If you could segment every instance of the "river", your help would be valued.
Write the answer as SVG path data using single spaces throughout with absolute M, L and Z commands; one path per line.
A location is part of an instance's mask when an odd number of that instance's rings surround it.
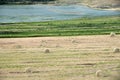
M 59 20 L 73 19 L 78 18 L 85 17 L 100 16 L 118 15 L 120 15 L 120 11 L 116 11 L 104 10 L 99 10 L 90 8 L 86 6 L 78 5 L 73 5 L 63 6 L 47 5 L 0 5 L 0 23 L 7 23 L 22 22 L 35 22 L 44 21 Z

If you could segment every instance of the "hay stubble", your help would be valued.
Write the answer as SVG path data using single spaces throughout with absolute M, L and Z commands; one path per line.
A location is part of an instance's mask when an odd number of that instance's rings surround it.
M 57 37 L 48 37 L 28 38 L 1 38 L 0 41 L 0 79 L 5 80 L 36 80 L 34 79 L 39 80 L 39 79 L 46 80 L 100 80 L 98 79 L 104 80 L 108 80 L 109 76 L 105 77 L 98 77 L 95 75 L 97 70 L 102 70 L 106 74 L 110 72 L 112 73 L 115 70 L 119 70 L 120 68 L 115 66 L 119 65 L 120 61 L 120 54 L 114 54 L 112 50 L 116 47 L 120 47 L 120 37 L 118 34 L 116 37 L 112 38 L 107 35 L 99 35 L 97 36 L 85 36 Z M 51 53 L 49 54 L 45 54 L 43 50 L 49 49 Z M 25 70 L 25 69 L 31 67 L 33 68 L 32 72 L 28 70 L 28 74 Z M 17 45 L 21 45 L 23 47 L 16 48 L 14 47 Z M 74 39 L 77 42 L 70 42 Z M 60 47 L 55 47 L 58 43 Z M 40 47 L 40 44 L 45 45 Z M 9 43 L 12 42 L 13 44 Z M 13 73 L 10 72 L 15 72 Z

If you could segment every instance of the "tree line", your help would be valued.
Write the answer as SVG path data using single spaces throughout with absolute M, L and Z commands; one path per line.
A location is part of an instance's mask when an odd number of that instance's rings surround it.
M 41 3 L 46 3 L 52 1 L 56 1 L 54 0 L 0 0 L 0 4 L 29 4 L 43 2 Z

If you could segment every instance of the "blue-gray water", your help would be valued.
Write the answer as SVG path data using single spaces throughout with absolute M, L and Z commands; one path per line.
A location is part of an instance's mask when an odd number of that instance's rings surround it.
M 99 10 L 93 9 L 85 6 L 75 5 L 63 6 L 59 6 L 43 5 L 0 5 L 0 23 L 15 22 L 34 22 L 43 21 L 58 20 L 72 19 L 77 18 L 88 16 L 88 17 L 95 16 L 117 15 L 120 15 L 120 11 L 115 11 Z

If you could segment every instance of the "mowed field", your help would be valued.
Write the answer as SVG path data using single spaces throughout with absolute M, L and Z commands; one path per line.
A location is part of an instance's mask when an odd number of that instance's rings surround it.
M 115 37 L 111 37 L 108 35 L 92 35 L 90 36 L 77 36 L 57 37 L 46 37 L 26 38 L 0 38 L 0 80 L 119 80 L 120 62 L 120 52 L 116 53 L 112 52 L 114 48 L 120 48 L 120 35 L 116 35 Z M 96 71 L 99 71 L 100 69 L 101 71 L 100 75 L 96 76 Z M 46 49 L 50 49 L 48 53 L 44 53 Z

